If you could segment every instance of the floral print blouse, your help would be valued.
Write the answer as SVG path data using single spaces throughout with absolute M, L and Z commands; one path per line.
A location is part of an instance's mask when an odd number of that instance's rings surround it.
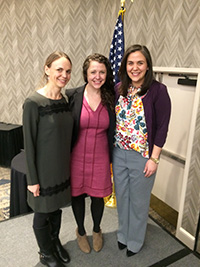
M 120 96 L 118 100 L 115 108 L 116 116 L 116 127 L 114 141 L 114 146 L 124 149 L 129 150 L 133 149 L 141 154 L 144 158 L 149 158 L 149 149 L 147 137 L 148 137 L 143 104 L 142 99 L 145 95 L 141 97 L 136 94 L 134 96 L 132 93 L 133 88 L 129 88 L 128 93 L 126 97 Z

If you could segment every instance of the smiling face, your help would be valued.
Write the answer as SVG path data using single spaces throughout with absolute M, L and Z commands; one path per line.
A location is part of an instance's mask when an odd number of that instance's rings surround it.
M 137 51 L 130 54 L 127 59 L 126 70 L 128 75 L 132 82 L 132 85 L 136 87 L 141 87 L 145 79 L 145 75 L 148 69 L 148 67 L 147 62 L 145 56 L 139 51 Z
M 53 86 L 54 87 L 58 88 L 62 88 L 67 84 L 71 77 L 71 66 L 72 68 L 70 61 L 64 57 L 62 57 L 58 59 L 54 61 L 53 61 L 50 67 L 46 66 L 45 67 L 45 72 L 48 77 L 48 84 Z
M 88 69 L 87 70 L 87 77 L 88 85 L 93 88 L 95 89 L 99 89 L 100 91 L 101 86 L 105 83 L 107 74 L 106 66 L 102 63 L 100 63 L 96 61 L 91 61 Z

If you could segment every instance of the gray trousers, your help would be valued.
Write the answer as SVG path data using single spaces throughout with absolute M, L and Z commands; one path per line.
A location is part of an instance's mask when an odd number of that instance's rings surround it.
M 141 154 L 133 150 L 126 150 L 118 148 L 114 148 L 113 155 L 113 174 L 115 186 L 117 205 L 118 216 L 118 220 L 119 226 L 117 236 L 120 243 L 127 245 L 128 250 L 137 253 L 142 247 L 144 242 L 146 231 L 148 216 L 151 192 L 152 190 L 155 178 L 155 174 L 146 179 L 143 172 L 147 159 L 141 156 Z

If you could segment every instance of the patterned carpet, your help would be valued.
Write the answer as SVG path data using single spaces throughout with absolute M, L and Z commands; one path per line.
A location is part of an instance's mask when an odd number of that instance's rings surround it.
M 10 169 L 8 168 L 4 168 L 0 167 L 0 221 L 8 219 L 10 214 L 9 215 L 10 197 Z

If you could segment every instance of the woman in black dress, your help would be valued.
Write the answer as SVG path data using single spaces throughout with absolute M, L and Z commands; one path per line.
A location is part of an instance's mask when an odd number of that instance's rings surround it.
M 45 86 L 39 89 L 26 99 L 24 104 L 23 119 L 23 124 L 27 170 L 28 197 L 28 204 L 34 210 L 33 228 L 40 250 L 40 260 L 42 264 L 49 266 L 64 266 L 62 262 L 67 263 L 71 260 L 67 252 L 62 246 L 58 237 L 61 223 L 61 208 L 67 204 L 67 189 L 69 185 L 69 170 L 70 152 L 73 121 L 66 98 L 61 94 L 61 89 L 70 81 L 72 64 L 70 58 L 63 52 L 57 51 L 49 55 L 45 63 L 44 70 L 44 78 L 46 82 Z

